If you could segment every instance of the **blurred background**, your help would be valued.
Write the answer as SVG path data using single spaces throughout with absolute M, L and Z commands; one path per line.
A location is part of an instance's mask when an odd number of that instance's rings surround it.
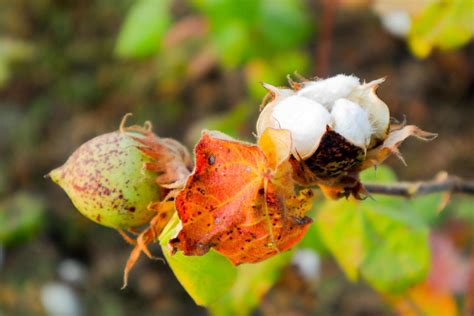
M 139 124 L 150 119 L 157 135 L 176 138 L 192 148 L 203 128 L 216 129 L 239 138 L 252 141 L 259 105 L 266 92 L 260 84 L 286 85 L 286 75 L 297 73 L 308 78 L 330 76 L 340 73 L 353 74 L 366 81 L 388 77 L 377 93 L 389 105 L 393 117 L 440 134 L 434 142 L 407 141 L 401 148 L 408 167 L 391 157 L 387 162 L 402 180 L 430 179 L 442 170 L 467 178 L 474 178 L 474 45 L 471 39 L 474 25 L 474 2 L 470 0 L 434 1 L 386 0 L 295 1 L 287 0 L 126 0 L 122 1 L 104 0 L 0 0 L 0 315 L 207 315 L 207 310 L 195 305 L 164 263 L 142 259 L 133 271 L 127 289 L 120 290 L 124 265 L 131 249 L 115 231 L 95 225 L 76 211 L 63 191 L 43 176 L 62 163 L 80 144 L 97 135 L 117 129 L 123 114 L 133 112 L 132 122 Z M 303 252 L 286 268 L 254 312 L 259 315 L 392 315 L 397 308 L 363 282 L 349 283 L 332 257 L 319 248 L 317 255 Z M 447 276 L 431 284 L 442 284 L 460 307 L 469 290 L 469 259 L 473 270 L 474 199 L 454 198 L 445 211 L 430 222 L 434 274 Z M 300 262 L 312 263 L 306 269 Z

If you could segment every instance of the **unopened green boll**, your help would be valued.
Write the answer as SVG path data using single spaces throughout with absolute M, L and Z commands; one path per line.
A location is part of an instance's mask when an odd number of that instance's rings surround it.
M 146 208 L 150 202 L 160 200 L 160 188 L 155 182 L 156 174 L 145 169 L 144 164 L 150 161 L 149 157 L 143 154 L 137 146 L 141 145 L 132 137 L 143 137 L 140 133 L 124 131 L 117 131 L 96 137 L 79 147 L 69 158 L 64 165 L 50 172 L 51 179 L 64 189 L 74 205 L 83 215 L 99 224 L 117 229 L 126 229 L 141 226 L 148 223 L 155 214 Z

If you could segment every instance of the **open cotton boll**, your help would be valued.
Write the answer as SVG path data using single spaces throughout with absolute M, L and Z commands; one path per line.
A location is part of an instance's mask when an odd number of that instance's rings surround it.
M 347 97 L 353 90 L 360 85 L 358 77 L 340 74 L 333 77 L 329 78 L 305 83 L 302 89 L 298 91 L 298 96 L 303 96 L 319 103 L 330 109 L 335 101 L 338 99 Z
M 326 126 L 331 124 L 331 117 L 328 111 L 320 104 L 304 97 L 296 96 L 290 96 L 275 105 L 271 114 L 273 123 L 275 128 L 287 129 L 291 132 L 293 144 L 293 153 L 296 157 L 300 156 L 304 159 L 311 155 L 317 147 L 323 135 L 326 131 Z
M 333 129 L 338 133 L 354 144 L 365 149 L 369 145 L 372 131 L 372 127 L 370 123 L 368 113 L 357 104 L 346 99 L 338 99 L 334 104 L 331 114 L 334 122 Z
M 378 144 L 386 138 L 388 134 L 390 122 L 390 112 L 388 107 L 376 94 L 376 90 L 379 84 L 383 83 L 385 79 L 381 78 L 362 85 L 353 90 L 347 98 L 348 99 L 360 105 L 365 110 L 366 110 L 369 116 L 369 120 L 372 126 L 372 135 L 370 148 Z

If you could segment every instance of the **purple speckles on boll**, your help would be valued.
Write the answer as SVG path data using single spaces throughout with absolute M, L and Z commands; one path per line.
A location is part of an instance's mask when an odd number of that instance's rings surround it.
M 86 217 L 102 225 L 119 229 L 137 227 L 148 223 L 155 214 L 147 209 L 149 203 L 160 199 L 160 190 L 155 181 L 156 175 L 144 169 L 144 164 L 151 160 L 137 148 L 140 144 L 130 136 L 140 137 L 139 133 L 118 131 L 99 136 L 85 143 L 74 152 L 64 165 L 54 170 L 50 174 L 52 180 L 62 187 L 66 192 L 77 209 Z

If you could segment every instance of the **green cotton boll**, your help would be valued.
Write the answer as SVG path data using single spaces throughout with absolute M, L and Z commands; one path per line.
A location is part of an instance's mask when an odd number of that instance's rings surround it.
M 64 165 L 50 172 L 51 179 L 65 190 L 75 207 L 85 216 L 98 224 L 117 229 L 124 229 L 136 227 L 147 224 L 155 214 L 147 208 L 149 202 L 160 200 L 160 189 L 155 181 L 156 175 L 144 168 L 144 164 L 151 160 L 138 149 L 139 143 L 131 137 L 141 137 L 142 134 L 117 131 L 96 137 L 82 145 L 72 154 Z

